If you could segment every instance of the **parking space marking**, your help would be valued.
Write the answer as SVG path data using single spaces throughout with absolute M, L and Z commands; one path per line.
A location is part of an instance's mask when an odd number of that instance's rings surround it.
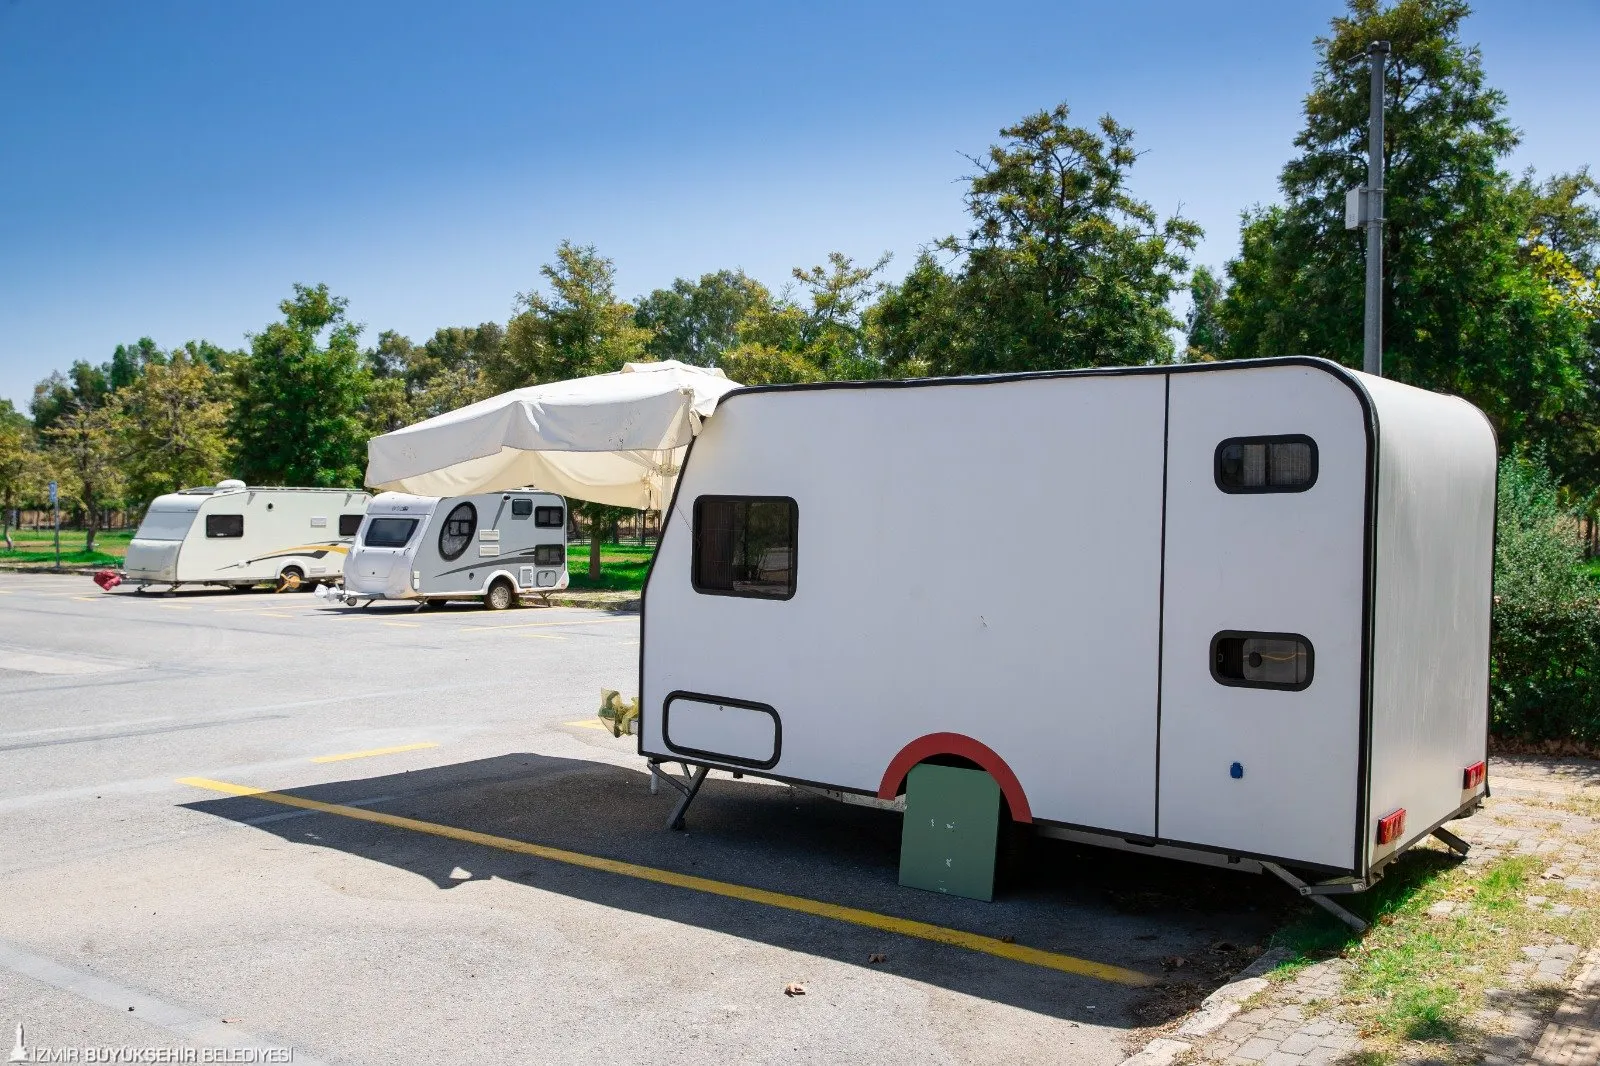
M 392 621 L 384 621 L 379 623 L 385 626 L 395 627 L 416 628 L 421 626 L 421 623 L 414 622 Z
M 561 723 L 565 726 L 571 727 L 590 728 L 609 730 L 609 725 L 597 718 L 571 722 Z
M 1107 982 L 1137 987 L 1153 986 L 1155 979 L 1138 971 L 1011 943 L 1001 939 L 831 903 L 562 849 L 345 805 L 326 803 L 289 794 L 197 777 L 178 778 L 180 784 L 229 795 L 250 798 L 378 824 L 670 886 L 751 902 L 984 953 L 1013 961 Z
M 407 752 L 437 747 L 439 743 L 429 741 L 397 746 L 388 747 L 355 752 L 313 757 L 310 761 L 314 763 L 328 763 Z
M 588 619 L 563 622 L 544 622 L 518 623 L 498 625 L 477 625 L 460 627 L 463 632 L 559 627 L 629 622 L 635 620 L 631 618 L 607 618 L 605 619 Z
M 192 605 L 166 604 L 162 604 L 160 605 L 163 609 L 174 610 L 191 610 L 193 609 Z

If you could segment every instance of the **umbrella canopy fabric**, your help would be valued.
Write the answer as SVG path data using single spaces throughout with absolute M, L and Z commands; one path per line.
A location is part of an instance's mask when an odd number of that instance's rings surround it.
M 687 447 L 724 394 L 740 386 L 719 371 L 669 360 L 626 364 L 622 371 L 514 390 L 369 440 L 366 482 L 373 490 L 449 496 L 533 486 L 577 499 L 638 509 L 662 509 L 669 499 Z

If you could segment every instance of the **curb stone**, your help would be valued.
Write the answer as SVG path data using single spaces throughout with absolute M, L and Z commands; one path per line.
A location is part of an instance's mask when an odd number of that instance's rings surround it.
M 1201 1005 L 1175 1032 L 1176 1036 L 1204 1036 L 1219 1029 L 1240 1012 L 1245 1001 L 1269 986 L 1269 982 L 1262 976 L 1290 956 L 1286 949 L 1270 949 L 1208 996 Z M 1159 1037 L 1152 1040 L 1140 1051 L 1122 1062 L 1119 1066 L 1168 1066 L 1193 1046 L 1188 1042 L 1170 1037 Z

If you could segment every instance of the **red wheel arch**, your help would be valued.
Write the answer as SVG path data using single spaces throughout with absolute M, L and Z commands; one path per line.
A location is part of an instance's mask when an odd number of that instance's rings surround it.
M 912 767 L 934 756 L 945 755 L 958 756 L 969 760 L 990 774 L 998 784 L 1009 806 L 1013 821 L 1032 822 L 1031 810 L 1019 780 L 1005 761 L 987 745 L 961 734 L 946 732 L 926 735 L 906 745 L 895 757 L 883 776 L 878 793 L 878 798 L 892 801 L 899 793 L 906 776 Z

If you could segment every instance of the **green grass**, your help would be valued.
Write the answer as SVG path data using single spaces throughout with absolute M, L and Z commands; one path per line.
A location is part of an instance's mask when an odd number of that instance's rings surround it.
M 588 577 L 589 544 L 571 544 L 568 548 L 569 587 L 574 590 L 637 591 L 642 589 L 655 548 L 652 543 L 642 547 L 636 544 L 606 544 L 602 546 L 601 563 L 602 572 L 598 582 Z
M 100 565 L 107 566 L 120 565 L 133 534 L 132 530 L 103 531 L 97 534 L 95 551 L 91 553 L 84 550 L 86 538 L 85 531 L 62 529 L 61 534 L 61 561 L 63 565 L 84 566 Z M 56 560 L 52 530 L 12 530 L 11 535 L 15 548 L 8 552 L 0 539 L 0 563 L 15 563 L 52 565 Z
M 1372 923 L 1367 933 L 1358 936 L 1319 911 L 1285 927 L 1275 939 L 1293 955 L 1273 976 L 1286 976 L 1320 958 L 1341 955 L 1353 964 L 1340 999 L 1346 1018 L 1358 1023 L 1377 1064 L 1407 1057 L 1403 1046 L 1421 1044 L 1452 1062 L 1467 1056 L 1486 1034 L 1475 1031 L 1469 1019 L 1488 989 L 1521 957 L 1521 948 L 1562 938 L 1579 944 L 1593 942 L 1598 922 L 1583 909 L 1566 916 L 1526 905 L 1528 895 L 1563 896 L 1561 885 L 1538 881 L 1546 860 L 1528 855 L 1504 856 L 1482 869 L 1467 868 L 1433 848 L 1418 848 L 1399 859 L 1372 892 L 1338 900 Z M 1449 915 L 1429 914 L 1430 908 L 1444 900 L 1456 904 Z

